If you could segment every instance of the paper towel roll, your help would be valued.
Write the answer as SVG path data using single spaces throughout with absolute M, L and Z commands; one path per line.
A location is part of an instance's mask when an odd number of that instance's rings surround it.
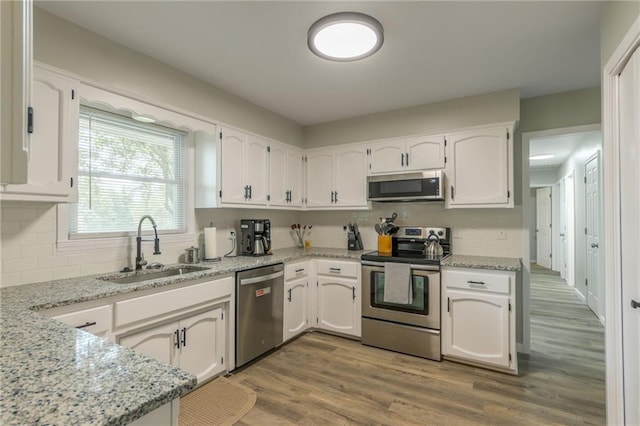
M 204 259 L 213 259 L 217 257 L 217 245 L 216 234 L 217 232 L 216 227 L 204 227 L 204 240 L 205 248 Z

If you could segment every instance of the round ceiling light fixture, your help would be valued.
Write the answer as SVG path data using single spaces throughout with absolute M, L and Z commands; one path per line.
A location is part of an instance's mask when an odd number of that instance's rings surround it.
M 544 160 L 553 158 L 556 156 L 553 154 L 541 154 L 537 155 L 534 155 L 529 157 L 530 160 Z
M 329 60 L 343 62 L 356 61 L 370 56 L 379 50 L 384 41 L 383 28 L 379 21 L 368 15 L 356 12 L 340 12 L 323 17 L 312 24 L 308 31 L 308 47 L 313 53 L 322 58 Z

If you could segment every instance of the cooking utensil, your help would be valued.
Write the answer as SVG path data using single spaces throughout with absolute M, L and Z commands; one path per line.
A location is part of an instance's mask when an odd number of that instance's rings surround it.
M 376 223 L 374 226 L 375 229 L 378 234 L 379 235 L 383 235 L 383 230 L 380 224 Z
M 392 226 L 388 231 L 389 235 L 395 234 L 399 229 L 399 227 L 397 226 Z
M 186 251 L 185 258 L 185 263 L 192 264 L 198 263 L 200 259 L 199 258 L 199 248 L 193 246 L 184 250 Z
M 425 255 L 428 257 L 441 257 L 443 254 L 443 249 L 439 242 L 439 237 L 435 234 L 431 233 L 427 238 L 425 242 L 426 249 L 425 250 Z

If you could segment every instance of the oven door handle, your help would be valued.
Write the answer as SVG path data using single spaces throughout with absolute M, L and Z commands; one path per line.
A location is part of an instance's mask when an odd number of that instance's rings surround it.
M 410 264 L 410 268 L 413 270 L 437 271 L 441 270 L 439 265 L 424 265 Z M 361 265 L 364 266 L 371 266 L 384 267 L 384 262 L 365 261 L 361 261 Z

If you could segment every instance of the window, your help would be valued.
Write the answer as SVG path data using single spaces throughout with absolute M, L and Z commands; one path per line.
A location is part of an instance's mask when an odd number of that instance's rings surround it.
M 185 188 L 184 165 L 186 133 L 154 124 L 142 123 L 130 118 L 83 106 L 80 113 L 78 165 L 78 203 L 69 207 L 69 238 L 91 238 L 129 235 L 136 232 L 140 217 L 151 214 L 157 224 L 159 233 L 185 233 Z

